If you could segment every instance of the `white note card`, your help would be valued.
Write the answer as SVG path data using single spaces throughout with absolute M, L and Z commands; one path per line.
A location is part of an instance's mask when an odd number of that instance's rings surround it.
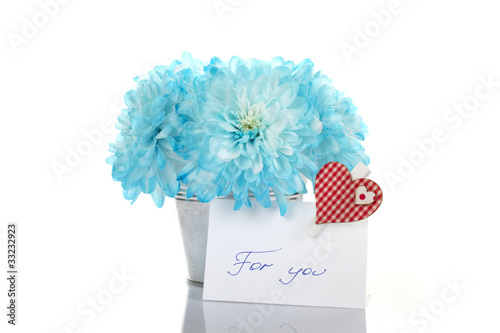
M 289 201 L 286 215 L 281 217 L 276 202 L 269 208 L 264 208 L 252 200 L 252 208 L 245 207 L 239 211 L 234 211 L 232 200 L 216 199 L 211 202 L 203 299 L 207 300 L 275 304 L 365 309 L 366 303 L 367 220 L 350 223 L 328 224 L 316 238 L 311 237 L 303 231 L 304 225 L 315 216 L 315 203 L 309 202 Z

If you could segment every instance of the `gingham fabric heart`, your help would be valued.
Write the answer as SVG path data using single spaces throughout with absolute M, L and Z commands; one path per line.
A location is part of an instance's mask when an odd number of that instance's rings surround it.
M 361 178 L 353 181 L 350 173 L 346 166 L 338 162 L 332 162 L 325 165 L 319 172 L 316 177 L 315 191 L 316 201 L 316 224 L 333 223 L 353 222 L 365 219 L 371 215 L 378 209 L 382 202 L 383 196 L 381 188 L 373 181 L 365 178 Z M 372 203 L 368 204 L 356 204 L 356 190 L 363 185 L 367 191 L 357 191 L 363 194 L 371 191 L 375 194 Z M 364 197 L 359 199 L 364 200 Z

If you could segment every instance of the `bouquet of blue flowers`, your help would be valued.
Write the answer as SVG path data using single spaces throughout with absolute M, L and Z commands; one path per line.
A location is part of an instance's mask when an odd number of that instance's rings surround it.
M 276 197 L 281 215 L 285 214 L 287 205 L 286 196 L 296 193 L 306 193 L 306 187 L 302 176 L 314 182 L 315 176 L 324 164 L 334 161 L 341 162 L 351 170 L 359 162 L 370 163 L 361 143 L 367 133 L 367 128 L 350 98 L 333 88 L 330 78 L 315 69 L 309 58 L 297 64 L 277 56 L 269 62 L 254 59 L 244 60 L 236 56 L 225 62 L 215 57 L 205 64 L 184 52 L 181 61 L 177 60 L 166 66 L 157 66 L 146 75 L 135 78 L 138 87 L 125 94 L 126 107 L 118 118 L 117 128 L 120 132 L 115 143 L 110 144 L 111 155 L 106 161 L 113 166 L 112 175 L 114 180 L 121 182 L 124 197 L 133 203 L 141 193 L 150 194 L 158 207 L 162 207 L 166 196 L 173 197 L 179 192 L 181 184 L 187 188 L 187 197 L 195 196 L 200 202 L 209 202 L 214 198 L 232 194 L 235 199 L 235 211 L 245 205 L 250 206 L 249 191 L 263 207 L 271 207 L 270 190 Z

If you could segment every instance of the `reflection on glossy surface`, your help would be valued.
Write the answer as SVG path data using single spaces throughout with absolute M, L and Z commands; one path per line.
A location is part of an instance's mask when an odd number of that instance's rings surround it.
M 204 333 L 206 332 L 203 308 L 203 299 L 202 301 L 203 288 L 199 286 L 194 285 L 188 282 L 188 294 L 185 314 L 182 333 Z
M 223 332 L 234 333 L 316 333 L 366 333 L 366 325 L 365 310 L 312 307 L 290 306 L 243 303 L 202 301 L 203 288 L 189 284 L 189 289 L 183 329 L 183 333 L 219 333 Z

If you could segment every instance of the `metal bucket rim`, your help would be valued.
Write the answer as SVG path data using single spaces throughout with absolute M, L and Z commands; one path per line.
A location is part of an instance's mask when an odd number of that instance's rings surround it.
M 196 196 L 196 194 L 191 197 L 187 197 L 187 187 L 181 187 L 180 191 L 175 195 L 175 199 L 178 200 L 183 200 L 187 201 L 191 200 L 195 201 L 199 201 Z M 295 193 L 290 195 L 286 195 L 286 197 L 288 201 L 293 200 L 295 200 L 301 197 L 301 193 Z M 234 201 L 234 195 L 231 193 L 225 196 L 217 197 L 215 198 L 219 199 L 233 199 Z M 271 200 L 274 201 L 276 200 L 276 196 L 272 190 L 271 191 L 270 189 L 269 194 Z M 249 190 L 248 195 L 249 199 L 255 198 L 254 194 L 250 191 Z

